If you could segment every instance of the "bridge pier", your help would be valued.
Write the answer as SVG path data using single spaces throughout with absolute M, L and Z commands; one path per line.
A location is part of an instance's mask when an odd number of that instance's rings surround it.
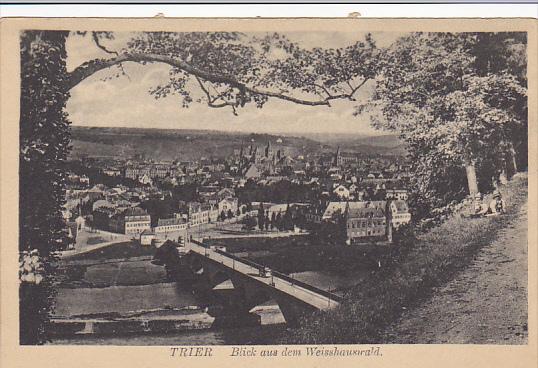
M 260 266 L 247 261 L 236 259 L 233 255 L 211 251 L 200 246 L 195 246 L 184 258 L 184 262 L 195 276 L 197 281 L 195 287 L 206 296 L 210 305 L 216 305 L 215 313 L 220 315 L 226 320 L 243 321 L 255 320 L 249 317 L 260 317 L 260 315 L 252 312 L 259 305 L 263 311 L 264 304 L 272 299 L 276 302 L 282 315 L 273 307 L 273 314 L 284 318 L 287 324 L 296 325 L 304 314 L 311 313 L 321 310 L 327 310 L 335 307 L 339 304 L 338 297 L 324 291 L 303 283 L 297 282 L 282 274 L 274 274 L 271 279 L 260 277 L 258 273 Z
M 279 295 L 275 295 L 275 299 L 277 302 L 287 324 L 291 326 L 295 326 L 299 324 L 300 319 L 304 314 L 309 313 L 313 313 L 317 309 L 305 303 L 295 300 L 286 295 L 282 295 L 282 293 L 278 292 L 274 294 L 281 294 Z
M 236 291 L 235 295 L 237 299 L 240 304 L 238 307 L 245 311 L 249 312 L 253 308 L 271 299 L 271 294 L 256 282 L 242 275 L 234 275 L 232 278 L 232 282 Z

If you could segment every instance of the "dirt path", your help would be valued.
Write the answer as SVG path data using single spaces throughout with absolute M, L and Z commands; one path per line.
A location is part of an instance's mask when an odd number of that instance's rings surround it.
M 471 264 L 446 285 L 435 290 L 432 297 L 421 305 L 404 313 L 398 322 L 387 330 L 387 341 L 391 343 L 440 343 L 463 344 L 475 343 L 480 344 L 526 344 L 528 339 L 527 318 L 527 204 L 520 208 L 518 215 L 503 229 L 499 231 L 497 238 L 493 243 L 481 250 Z

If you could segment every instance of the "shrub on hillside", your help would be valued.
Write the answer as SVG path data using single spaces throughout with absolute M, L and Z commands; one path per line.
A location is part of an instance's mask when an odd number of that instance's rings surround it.
M 393 244 L 397 246 L 404 246 L 408 247 L 413 245 L 416 240 L 416 238 L 413 224 L 403 224 L 393 231 Z

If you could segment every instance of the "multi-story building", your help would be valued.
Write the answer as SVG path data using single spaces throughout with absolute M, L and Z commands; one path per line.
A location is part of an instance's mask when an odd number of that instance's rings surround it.
M 121 176 L 121 170 L 114 168 L 107 168 L 103 170 L 103 173 L 108 176 L 116 177 L 117 176 Z
M 216 221 L 218 217 L 219 211 L 217 206 L 213 206 L 209 204 L 196 202 L 189 202 L 188 207 L 188 221 L 190 226 L 196 226 Z
M 346 212 L 346 233 L 348 242 L 351 244 L 363 241 L 367 239 L 384 239 L 387 235 L 387 220 L 384 212 L 381 208 L 369 207 L 365 207 L 361 208 L 349 208 Z
M 131 207 L 126 210 L 122 213 L 116 215 L 111 218 L 110 223 L 110 229 L 115 232 L 119 233 L 123 233 L 129 235 L 137 235 L 141 233 L 145 230 L 151 230 L 151 217 L 146 211 L 141 208 L 137 207 Z
M 165 234 L 171 232 L 182 231 L 186 231 L 189 225 L 186 219 L 182 218 L 176 217 L 172 218 L 159 219 L 157 225 L 154 230 L 156 234 Z
M 334 164 L 339 167 L 354 165 L 356 165 L 358 162 L 357 156 L 353 154 L 341 152 L 339 146 L 338 148 L 335 155 Z
M 339 202 L 329 202 L 322 216 L 322 220 L 331 220 L 336 213 L 345 214 L 347 209 L 364 208 L 377 208 L 385 211 L 387 203 L 386 201 L 341 201 Z
M 389 206 L 391 213 L 391 224 L 394 229 L 396 229 L 403 224 L 407 224 L 411 222 L 411 213 L 409 212 L 409 208 L 406 201 L 401 200 L 390 201 L 390 206 Z
M 177 171 L 173 166 L 164 164 L 152 164 L 150 165 L 144 164 L 142 165 L 138 165 L 128 166 L 125 170 L 125 178 L 136 179 L 145 175 L 151 178 L 163 178 L 170 175 Z
M 338 221 L 340 214 L 345 220 L 347 237 L 350 244 L 372 239 L 382 239 L 392 241 L 392 230 L 411 221 L 411 215 L 407 203 L 400 200 L 391 200 L 387 201 L 379 201 L 329 202 L 324 211 L 322 212 L 320 206 L 312 206 L 306 214 L 307 220 L 313 223 L 324 221 Z
M 408 200 L 409 196 L 407 190 L 403 189 L 387 189 L 386 192 L 386 199 L 389 200 L 402 200 L 404 201 Z

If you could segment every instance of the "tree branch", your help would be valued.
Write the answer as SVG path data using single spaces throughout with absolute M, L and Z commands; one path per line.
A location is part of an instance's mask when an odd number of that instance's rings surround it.
M 105 46 L 101 44 L 99 39 L 98 32 L 93 31 L 92 33 L 92 37 L 97 47 L 109 54 L 113 54 L 114 55 L 119 56 L 119 52 L 112 50 L 108 50 Z M 124 76 L 125 75 L 131 82 L 131 79 L 124 69 L 122 63 L 117 64 Z
M 97 47 L 109 54 L 113 54 L 117 56 L 119 56 L 118 52 L 117 52 L 113 50 L 109 50 L 104 46 L 100 43 L 99 37 L 97 32 L 94 31 L 90 33 L 92 33 L 92 37 Z
M 348 94 L 331 95 L 324 99 L 318 100 L 310 100 L 298 98 L 283 93 L 259 89 L 255 87 L 246 86 L 245 84 L 231 77 L 224 75 L 211 73 L 197 68 L 182 60 L 164 55 L 131 53 L 133 54 L 123 54 L 111 59 L 95 59 L 84 63 L 70 73 L 67 85 L 67 91 L 78 85 L 81 81 L 99 71 L 124 62 L 133 62 L 142 63 L 153 62 L 164 63 L 177 68 L 202 80 L 214 83 L 222 83 L 238 89 L 243 93 L 247 92 L 251 94 L 260 95 L 271 97 L 307 106 L 330 106 L 330 101 L 336 99 L 352 99 L 353 94 L 369 79 L 366 79 Z M 228 102 L 222 106 L 230 106 Z
M 227 106 L 231 106 L 232 108 L 233 114 L 237 116 L 237 112 L 234 104 L 230 102 L 226 101 L 221 102 L 223 103 L 215 104 L 215 101 L 219 99 L 221 97 L 219 96 L 215 97 L 211 97 L 211 95 L 208 90 L 198 76 L 194 76 L 203 92 L 206 94 L 208 101 L 208 106 L 214 108 L 221 108 Z
M 331 97 L 332 95 L 327 88 L 322 85 L 314 83 L 313 86 L 316 87 L 320 88 L 321 89 L 326 93 L 327 97 Z
M 356 87 L 354 88 L 350 86 L 351 90 L 350 93 L 345 93 L 337 95 L 332 95 L 326 99 L 328 101 L 336 99 L 348 99 L 352 101 L 355 101 L 354 97 L 353 97 L 356 92 L 370 79 L 366 78 Z

